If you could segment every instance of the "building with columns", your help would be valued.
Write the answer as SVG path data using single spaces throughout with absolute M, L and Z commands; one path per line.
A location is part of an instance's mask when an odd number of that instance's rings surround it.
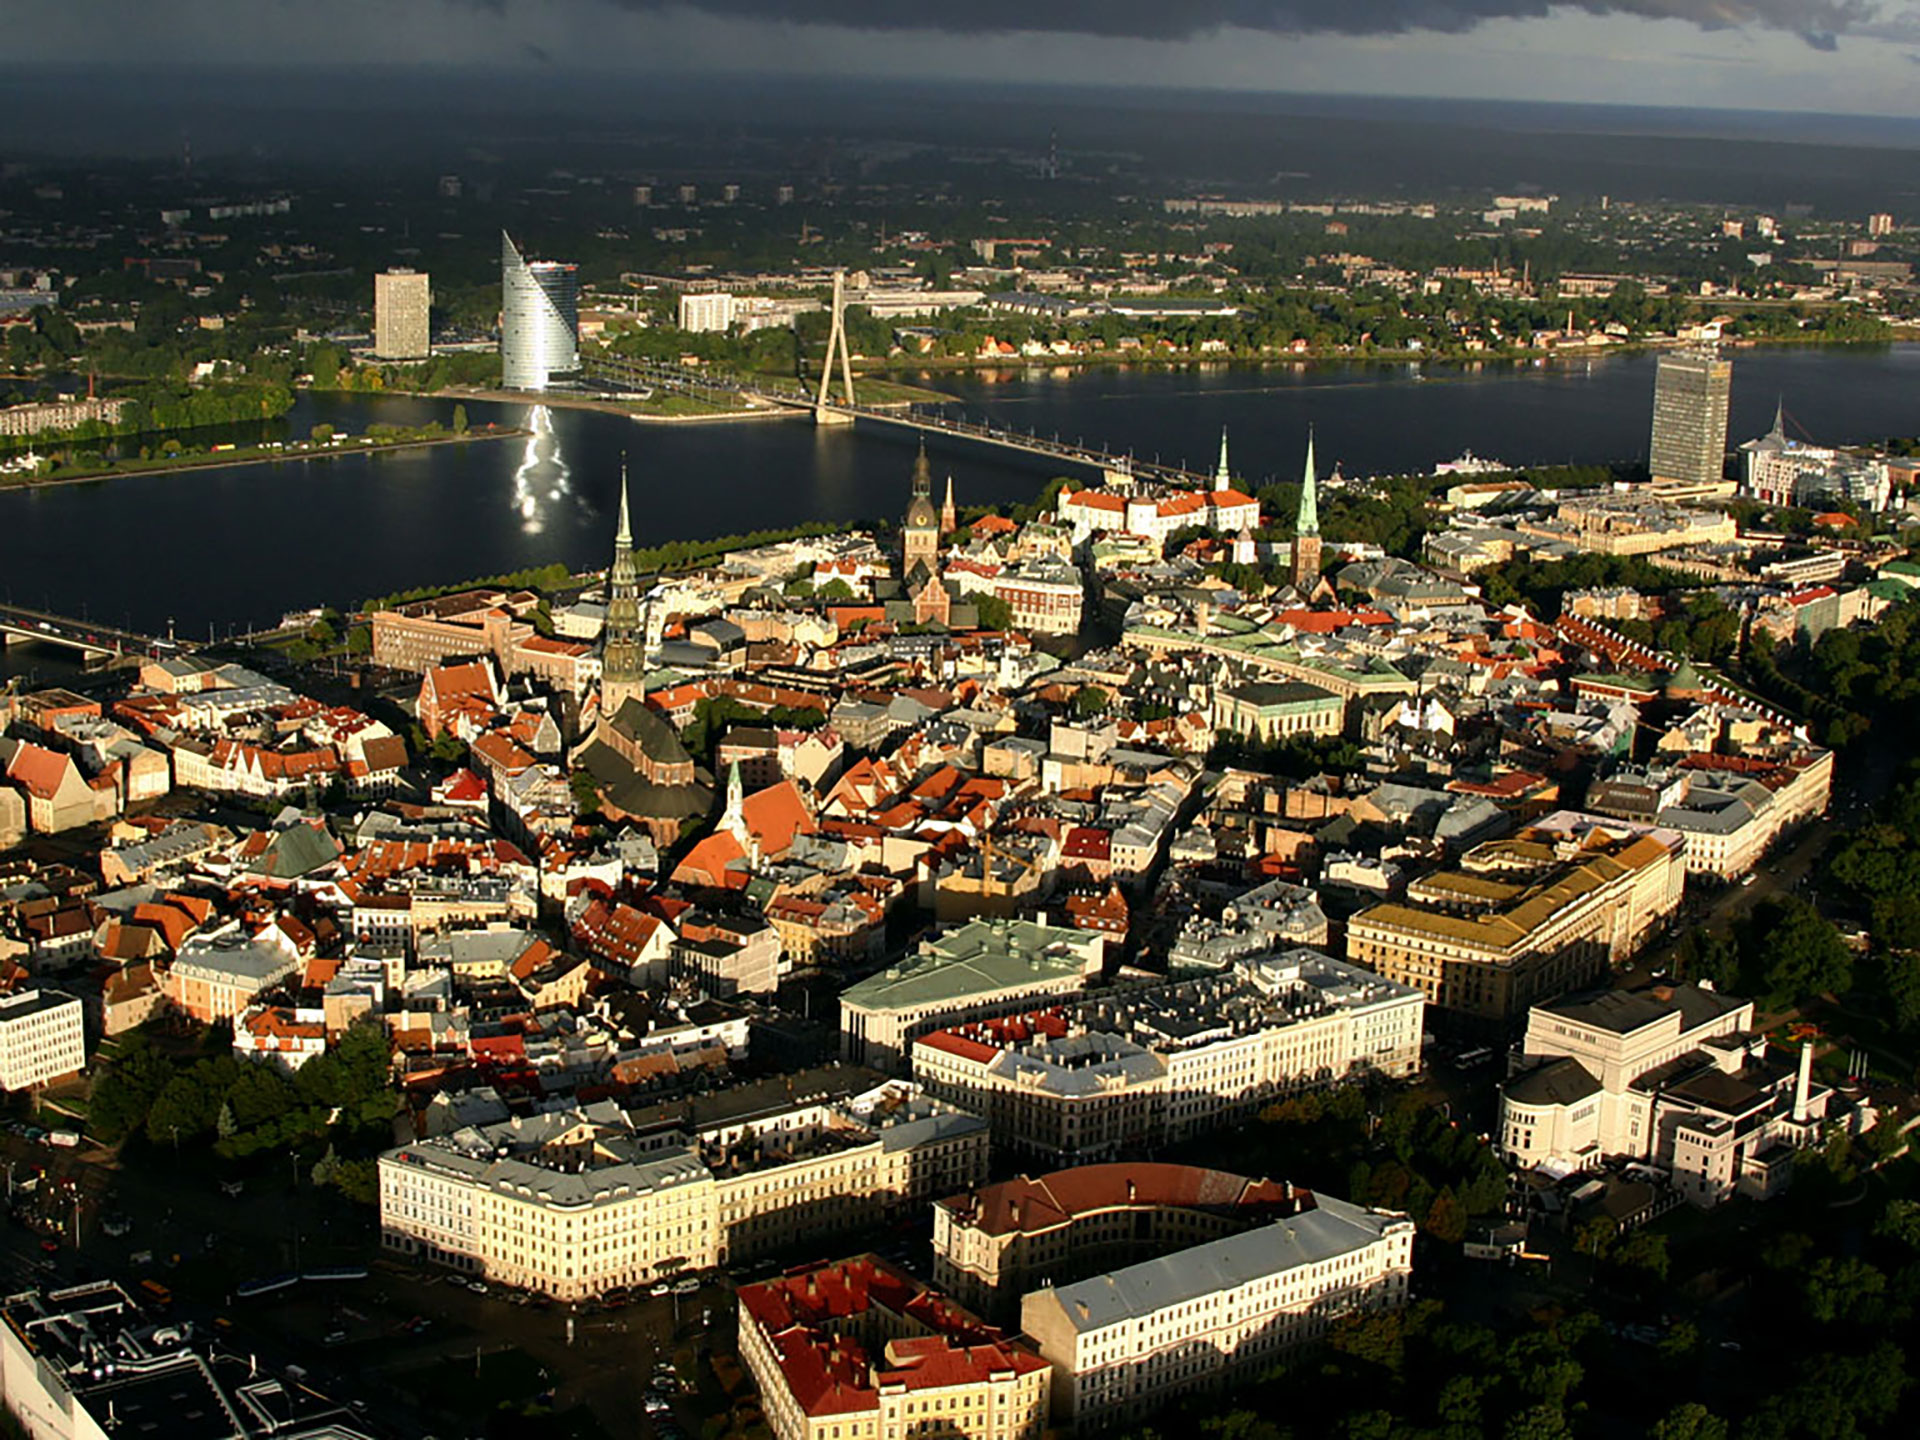
M 1667 1171 L 1676 1190 L 1697 1207 L 1710 1207 L 1738 1194 L 1765 1199 L 1785 1188 L 1796 1150 L 1818 1141 L 1833 1092 L 1811 1080 L 1812 1042 L 1789 1060 L 1772 1053 L 1765 1034 L 1756 1030 L 1753 1002 L 1688 985 L 1631 992 L 1615 990 L 1579 994 L 1531 1008 L 1523 1048 L 1523 1068 L 1503 1084 L 1496 1144 L 1514 1165 L 1561 1174 L 1595 1169 L 1605 1160 L 1636 1159 Z

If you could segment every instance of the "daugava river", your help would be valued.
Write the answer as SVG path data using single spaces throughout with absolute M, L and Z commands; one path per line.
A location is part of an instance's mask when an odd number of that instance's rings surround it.
M 914 437 L 896 426 L 817 430 L 804 419 L 659 426 L 594 412 L 468 402 L 470 421 L 534 426 L 535 437 L 305 462 L 227 467 L 0 495 L 0 590 L 14 601 L 162 633 L 171 618 L 184 636 L 272 621 L 289 609 L 325 603 L 348 607 L 373 594 L 562 561 L 579 569 L 606 561 L 623 455 L 630 471 L 637 542 L 698 538 L 825 518 L 855 521 L 904 509 Z M 1642 354 L 1532 365 L 1219 367 L 1082 370 L 1029 368 L 922 379 L 972 416 L 1211 470 L 1224 424 L 1241 484 L 1297 477 L 1309 423 L 1323 473 L 1337 461 L 1350 475 L 1425 470 L 1468 449 L 1514 464 L 1630 461 L 1646 454 L 1655 358 Z M 1833 443 L 1920 433 L 1920 344 L 1868 349 L 1736 350 L 1730 440 L 1764 433 L 1782 399 L 1795 432 Z M 931 449 L 938 486 L 950 472 L 960 503 L 1029 499 L 1057 467 L 1006 452 L 936 439 Z M 356 434 L 373 422 L 450 421 L 451 401 L 308 394 L 286 420 L 292 436 L 323 420 Z

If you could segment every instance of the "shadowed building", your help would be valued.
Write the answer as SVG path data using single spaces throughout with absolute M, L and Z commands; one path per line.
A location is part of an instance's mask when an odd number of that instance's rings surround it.
M 1713 487 L 1722 484 L 1724 472 L 1732 364 L 1710 348 L 1662 354 L 1658 359 L 1648 466 L 1654 481 Z

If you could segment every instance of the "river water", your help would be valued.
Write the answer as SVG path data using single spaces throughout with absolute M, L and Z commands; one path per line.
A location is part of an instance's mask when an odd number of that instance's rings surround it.
M 562 561 L 579 568 L 605 562 L 623 456 L 630 472 L 637 542 L 713 536 L 822 518 L 859 520 L 904 509 L 914 436 L 894 426 L 817 430 L 803 419 L 660 426 L 594 412 L 468 402 L 471 421 L 535 426 L 534 438 L 123 479 L 0 495 L 0 590 L 14 601 L 163 633 L 171 620 L 185 636 L 261 624 L 299 606 L 355 604 L 373 594 Z M 1207 367 L 1088 371 L 1036 368 L 922 378 L 969 415 L 1211 470 L 1223 424 L 1230 432 L 1233 468 L 1244 484 L 1297 477 L 1309 423 L 1323 474 L 1336 460 L 1351 474 L 1423 470 L 1468 448 L 1513 464 L 1635 460 L 1646 453 L 1654 357 L 1630 355 L 1541 365 Z M 1834 443 L 1920 433 L 1920 344 L 1870 349 L 1736 351 L 1731 436 L 1735 442 L 1764 432 L 1780 398 L 1800 432 Z M 952 474 L 959 502 L 1027 500 L 1058 466 L 937 437 L 930 449 L 937 478 Z M 291 435 L 323 421 L 357 434 L 374 421 L 407 424 L 451 419 L 451 401 L 306 394 L 286 421 Z

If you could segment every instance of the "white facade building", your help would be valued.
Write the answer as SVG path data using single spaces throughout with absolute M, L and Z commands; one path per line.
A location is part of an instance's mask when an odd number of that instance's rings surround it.
M 1425 1001 L 1419 991 L 1312 951 L 1296 948 L 1283 954 L 1240 959 L 1228 970 L 1169 985 L 1126 990 L 1076 1006 L 958 1026 L 919 1037 L 912 1050 L 914 1077 L 934 1094 L 986 1117 L 1000 1144 L 1062 1163 L 1086 1162 L 1191 1138 L 1242 1119 L 1277 1097 L 1374 1073 L 1403 1079 L 1419 1069 Z
M 52 991 L 29 989 L 0 996 L 0 1089 L 15 1091 L 29 1089 L 61 1077 L 79 1073 L 86 1063 L 83 1005 L 79 999 Z
M 1027 1293 L 1021 1306 L 1021 1328 L 1054 1367 L 1054 1416 L 1084 1433 L 1137 1422 L 1182 1394 L 1212 1388 L 1271 1369 L 1296 1347 L 1319 1338 L 1338 1317 L 1357 1310 L 1397 1307 L 1405 1302 L 1411 1273 L 1414 1223 L 1404 1215 L 1373 1210 L 1315 1194 L 1310 1207 L 1285 1219 L 1083 1281 Z
M 985 1180 L 988 1140 L 985 1124 L 898 1081 L 859 1094 L 796 1099 L 782 1087 L 773 1104 L 749 1104 L 708 1118 L 656 1112 L 624 1113 L 610 1102 L 456 1130 L 387 1152 L 379 1161 L 381 1224 L 384 1247 L 567 1301 L 677 1273 L 736 1261 L 882 1222 L 900 1209 Z
M 713 291 L 682 294 L 678 300 L 678 329 L 694 333 L 724 333 L 732 329 L 736 316 L 736 297 L 729 292 Z
M 1785 1186 L 1793 1150 L 1816 1139 L 1832 1092 L 1811 1083 L 1811 1048 L 1803 1048 L 1797 1068 L 1769 1057 L 1766 1037 L 1753 1031 L 1754 1004 L 1691 986 L 1640 992 L 1607 991 L 1575 996 L 1532 1008 L 1523 1046 L 1529 1068 L 1503 1085 L 1496 1143 L 1514 1164 L 1562 1175 L 1592 1169 L 1609 1159 L 1641 1160 L 1670 1171 L 1675 1187 L 1693 1203 L 1708 1207 L 1738 1192 L 1765 1198 Z

